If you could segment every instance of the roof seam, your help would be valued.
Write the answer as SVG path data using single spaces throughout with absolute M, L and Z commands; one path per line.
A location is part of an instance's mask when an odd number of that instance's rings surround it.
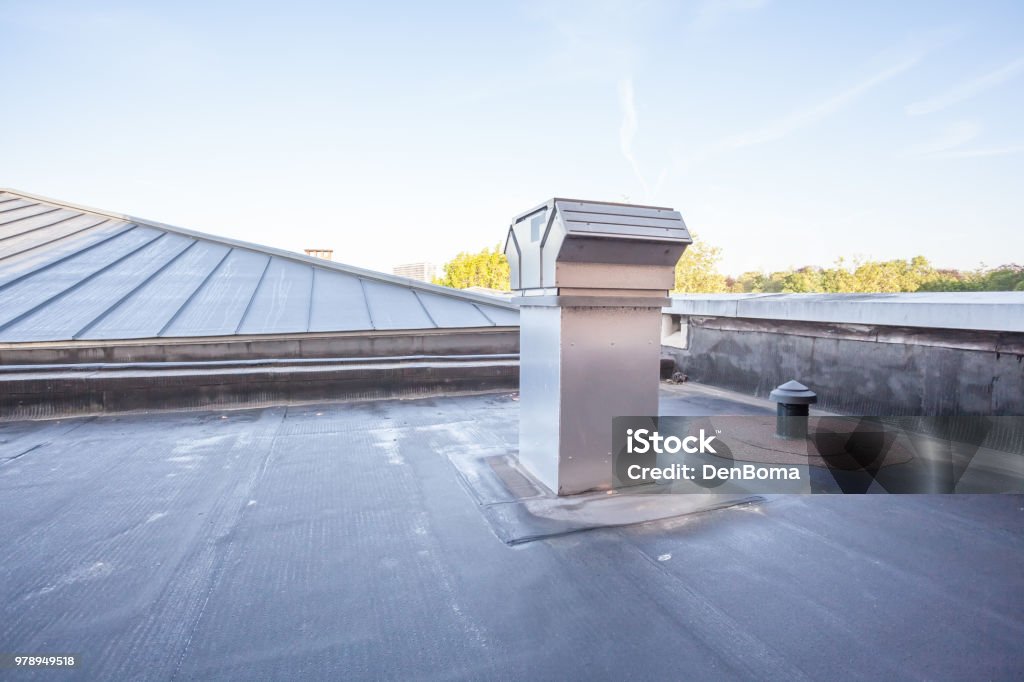
M 476 308 L 479 313 L 494 326 L 498 326 L 497 325 L 496 321 L 488 315 L 486 313 L 481 307 L 475 303 L 471 304 Z
M 139 226 L 132 224 L 125 224 L 125 228 L 82 249 L 68 254 L 50 262 L 44 264 L 28 272 L 22 274 L 7 282 L 0 284 L 0 290 L 5 288 L 75 257 L 100 246 L 120 236 L 137 228 Z
M 317 268 L 310 266 L 311 272 L 311 278 L 309 292 L 309 301 L 307 311 L 307 318 L 306 331 L 307 333 L 311 331 L 311 324 L 314 301 L 314 296 Z
M 223 256 L 197 286 L 193 291 L 171 316 L 161 329 L 157 332 L 156 336 L 161 337 L 202 289 L 206 286 L 210 279 L 220 268 L 235 248 L 229 247 Z
M 267 256 L 267 262 L 266 262 L 259 278 L 235 330 L 235 334 L 239 334 L 246 318 L 250 311 L 264 281 L 267 271 L 272 260 L 272 257 Z
M 5 208 L 0 209 L 0 213 L 4 213 L 25 208 L 32 208 L 30 207 L 41 205 L 41 201 L 35 201 L 22 197 L 15 197 L 18 199 L 31 202 L 24 206 L 17 206 Z
M 65 217 L 48 224 L 28 229 L 21 232 L 0 237 L 0 242 L 10 239 L 12 239 L 26 235 L 39 230 L 45 229 L 76 218 L 83 216 L 85 213 L 78 213 L 78 214 Z
M 107 271 L 138 252 L 166 236 L 166 233 L 158 233 L 157 235 L 81 279 L 75 283 L 11 319 L 0 324 L 0 331 L 6 329 L 36 312 L 42 308 L 78 289 L 101 274 Z
M 363 296 L 364 304 L 366 308 L 371 329 L 376 330 L 377 328 L 374 319 L 365 282 L 362 277 L 357 277 Z
M 2 222 L 0 222 L 0 227 L 2 227 L 24 220 L 41 216 L 61 210 L 59 206 L 27 216 L 23 216 Z
M 111 220 L 109 219 L 101 219 L 99 221 L 65 234 L 46 241 L 40 242 L 17 251 L 4 255 L 0 256 L 0 260 L 2 260 L 20 255 L 26 253 L 35 249 L 40 248 L 79 234 L 83 232 L 99 226 Z
M 112 312 L 119 307 L 140 290 L 153 281 L 154 278 L 169 267 L 194 246 L 198 243 L 198 240 L 193 240 L 188 245 L 147 277 L 141 282 L 131 289 L 124 295 L 76 333 L 71 336 L 72 340 L 76 340 L 104 319 Z
M 421 297 L 419 292 L 414 289 L 412 291 L 416 299 L 420 305 L 427 317 L 434 326 L 435 328 L 439 328 L 440 326 L 434 319 L 427 308 Z

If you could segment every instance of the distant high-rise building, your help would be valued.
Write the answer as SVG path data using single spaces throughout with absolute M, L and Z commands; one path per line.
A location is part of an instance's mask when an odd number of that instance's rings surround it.
M 436 275 L 437 269 L 435 264 L 426 262 L 415 263 L 398 265 L 393 267 L 393 274 L 404 277 L 426 282 L 431 282 Z
M 305 254 L 308 256 L 315 257 L 327 260 L 333 260 L 333 249 L 304 249 Z

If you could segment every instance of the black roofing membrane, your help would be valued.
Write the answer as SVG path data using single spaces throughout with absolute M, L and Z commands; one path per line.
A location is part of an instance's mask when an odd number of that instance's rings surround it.
M 310 405 L 208 413 L 171 413 L 0 424 L 0 642 L 6 651 L 77 653 L 81 666 L 72 670 L 0 671 L 12 679 L 263 679 L 442 678 L 895 679 L 1012 679 L 1023 674 L 1024 500 L 1021 496 L 792 496 L 624 526 L 565 533 L 510 546 L 486 511 L 544 497 L 508 472 L 517 437 L 518 402 L 505 394 L 352 404 Z M 758 412 L 764 405 L 688 387 L 663 394 L 663 414 L 706 409 Z M 459 458 L 486 461 L 497 477 L 475 482 Z

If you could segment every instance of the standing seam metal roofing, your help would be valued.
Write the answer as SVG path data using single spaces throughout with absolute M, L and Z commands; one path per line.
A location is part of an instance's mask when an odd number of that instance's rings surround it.
M 497 327 L 518 325 L 516 306 L 492 297 L 449 289 L 263 246 L 233 240 L 5 189 L 0 191 L 0 342 L 128 339 L 317 332 Z

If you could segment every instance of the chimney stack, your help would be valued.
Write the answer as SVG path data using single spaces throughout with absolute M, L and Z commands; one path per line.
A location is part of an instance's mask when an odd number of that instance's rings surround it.
M 520 305 L 520 463 L 559 496 L 612 486 L 612 418 L 618 416 L 658 415 L 661 310 L 668 302 L 668 292 L 674 285 L 674 266 L 692 240 L 679 213 L 674 209 L 555 198 L 513 219 L 505 245 L 516 302 Z
M 333 260 L 333 249 L 308 248 L 303 250 L 307 256 L 315 257 L 327 260 Z

